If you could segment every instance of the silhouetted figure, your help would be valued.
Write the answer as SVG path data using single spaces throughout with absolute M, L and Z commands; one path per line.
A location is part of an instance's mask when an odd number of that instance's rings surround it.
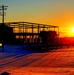
M 6 72 L 4 72 L 0 74 L 1 75 L 10 75 L 10 73 Z

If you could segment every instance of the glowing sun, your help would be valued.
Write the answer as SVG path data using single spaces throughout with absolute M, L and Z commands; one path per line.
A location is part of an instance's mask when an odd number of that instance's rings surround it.
M 74 33 L 74 28 L 72 28 L 72 33 Z

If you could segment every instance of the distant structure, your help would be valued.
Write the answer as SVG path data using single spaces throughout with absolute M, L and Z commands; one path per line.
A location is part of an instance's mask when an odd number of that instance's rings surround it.
M 59 28 L 60 27 L 51 25 L 43 24 L 28 22 L 4 22 L 4 18 L 5 12 L 4 12 L 7 8 L 9 6 L 4 6 L 3 4 L 0 8 L 2 19 L 2 23 L 0 23 L 0 41 L 3 45 L 2 44 L 3 49 L 2 47 L 3 51 L 4 49 L 3 50 L 4 46 L 3 48 L 4 45 L 5 44 L 31 44 L 35 43 L 40 44 L 40 43 L 45 44 L 48 46 L 51 45 L 49 46 L 53 46 L 57 44 L 57 40 L 59 33 Z
M 0 24 L 0 35 L 3 31 L 4 35 L 2 35 L 6 38 L 4 38 L 5 40 L 4 41 L 5 45 L 6 43 L 11 44 L 21 44 L 36 43 L 44 43 L 41 41 L 45 41 L 44 37 L 45 39 L 45 35 L 48 40 L 50 39 L 48 38 L 51 38 L 55 40 L 55 36 L 56 38 L 58 34 L 59 36 L 59 27 L 57 26 L 42 24 L 35 23 L 29 22 L 8 22 L 4 24 L 5 25 Z M 4 30 L 2 30 L 3 27 Z M 1 40 L 1 35 L 0 38 Z
M 11 27 L 6 26 L 5 24 L 1 24 L 0 27 L 0 43 L 6 44 L 10 44 L 13 43 L 11 42 L 15 40 L 12 40 L 16 38 L 15 37 L 13 33 L 13 28 Z
M 56 38 L 58 38 L 57 32 L 55 31 L 42 31 L 41 30 L 40 35 L 42 38 L 43 43 L 52 43 L 50 44 L 56 43 Z

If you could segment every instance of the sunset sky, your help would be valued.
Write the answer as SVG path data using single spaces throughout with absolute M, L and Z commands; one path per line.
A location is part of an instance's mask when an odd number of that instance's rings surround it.
M 13 22 L 14 21 L 16 22 L 21 21 L 25 21 L 39 23 L 52 25 L 56 25 L 59 26 L 60 30 L 61 36 L 74 36 L 74 33 L 72 33 L 72 28 L 74 28 L 74 0 L 0 0 L 0 6 L 3 5 L 8 6 L 7 10 L 6 11 L 5 22 L 9 22 L 9 21 Z M 0 22 L 2 21 L 0 16 Z

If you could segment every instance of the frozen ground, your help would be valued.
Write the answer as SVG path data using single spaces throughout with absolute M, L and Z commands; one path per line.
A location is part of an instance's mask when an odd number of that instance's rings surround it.
M 26 51 L 21 51 L 20 49 L 22 48 L 19 46 L 7 46 L 4 48 L 6 48 L 4 53 L 1 52 L 0 55 L 0 73 L 4 72 L 5 71 L 9 72 L 10 74 L 11 75 L 74 75 L 74 47 L 66 48 L 59 49 L 55 50 L 50 51 L 52 52 L 39 53 L 35 53 L 31 52 L 24 50 Z M 10 51 L 11 50 L 13 51 Z

